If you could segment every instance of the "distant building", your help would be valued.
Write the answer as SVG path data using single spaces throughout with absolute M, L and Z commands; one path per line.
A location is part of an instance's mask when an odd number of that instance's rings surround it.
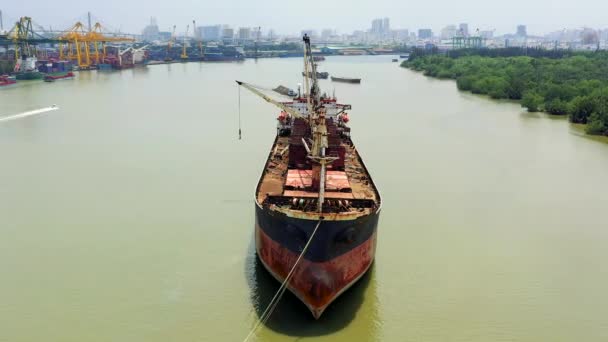
M 149 42 L 157 40 L 161 39 L 160 38 L 159 33 L 159 29 L 157 23 L 156 18 L 152 17 L 150 21 L 150 25 L 146 26 L 143 31 L 142 34 L 142 39 L 145 41 L 149 41 Z
M 461 23 L 459 26 L 459 30 L 461 35 L 465 37 L 469 36 L 469 30 L 468 23 Z
M 251 28 L 239 28 L 238 34 L 238 38 L 240 41 L 244 41 L 252 39 L 251 38 Z
M 526 25 L 518 25 L 517 28 L 516 35 L 520 37 L 526 37 L 527 35 L 527 29 Z
M 231 28 L 227 26 L 223 27 L 221 36 L 223 41 L 232 40 L 234 39 L 234 29 Z
M 455 25 L 448 25 L 441 30 L 441 39 L 450 39 L 457 35 L 458 30 L 457 29 Z
M 222 30 L 222 26 L 220 25 L 215 25 L 211 26 L 202 26 L 198 27 L 199 31 L 199 35 L 203 40 L 208 41 L 219 41 L 221 38 Z
M 380 35 L 382 32 L 383 22 L 381 21 L 383 20 L 378 18 L 373 20 L 372 21 L 371 33 L 376 35 Z
M 171 38 L 172 33 L 168 31 L 162 31 L 158 32 L 159 41 L 169 41 Z
M 382 34 L 384 35 L 388 35 L 390 32 L 390 21 L 388 17 L 384 17 L 382 21 Z
M 321 33 L 321 36 L 322 40 L 329 40 L 334 34 L 333 30 L 331 29 L 323 29 Z
M 377 18 L 372 21 L 372 26 L 370 32 L 374 37 L 378 38 L 387 37 L 389 36 L 391 32 L 390 27 L 390 19 L 386 17 L 384 18 Z
M 581 34 L 581 38 L 582 44 L 597 44 L 599 41 L 599 35 L 597 31 L 593 29 L 589 28 L 584 28 Z
M 399 29 L 395 30 L 391 30 L 393 39 L 403 42 L 405 42 L 409 40 L 409 30 L 407 29 Z
M 270 29 L 267 36 L 270 41 L 274 40 L 276 38 L 276 34 L 274 29 Z
M 480 37 L 486 39 L 492 39 L 494 31 L 488 30 L 484 30 L 486 31 L 480 31 L 479 34 Z
M 432 30 L 430 29 L 419 29 L 418 32 L 418 39 L 422 39 L 420 40 L 427 39 L 432 39 L 433 35 Z

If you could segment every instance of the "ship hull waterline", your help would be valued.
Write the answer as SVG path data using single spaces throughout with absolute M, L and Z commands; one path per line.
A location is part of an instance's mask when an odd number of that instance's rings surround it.
M 376 235 L 379 211 L 354 220 L 335 221 L 323 220 L 306 253 L 300 261 L 287 285 L 288 289 L 308 307 L 314 318 L 318 319 L 331 303 L 354 284 L 367 272 L 374 260 L 376 247 Z M 318 221 L 290 217 L 256 205 L 256 222 L 255 233 L 256 253 L 264 267 L 278 282 L 283 283 Z M 339 248 L 331 248 L 336 236 L 338 239 L 346 233 L 350 234 L 348 241 L 339 241 Z M 334 237 L 328 240 L 328 236 Z

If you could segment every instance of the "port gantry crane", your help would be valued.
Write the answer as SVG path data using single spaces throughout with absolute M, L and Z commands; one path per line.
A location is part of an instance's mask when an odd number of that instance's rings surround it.
M 38 44 L 53 43 L 59 43 L 58 39 L 47 37 L 44 36 L 35 32 L 33 26 L 33 22 L 31 17 L 21 17 L 9 31 L 4 35 L 0 36 L 0 46 L 4 45 L 8 48 L 9 45 L 14 45 L 15 60 L 19 60 L 22 56 L 33 57 L 36 53 L 36 47 Z
M 316 73 L 316 64 L 314 63 L 310 41 L 310 37 L 305 34 L 303 38 L 304 44 L 304 74 L 305 84 L 307 91 L 306 97 L 307 105 L 307 114 L 305 115 L 295 109 L 275 100 L 264 94 L 253 85 L 240 81 L 236 81 L 238 85 L 242 86 L 272 104 L 278 107 L 293 117 L 307 120 L 310 126 L 312 134 L 312 146 L 310 149 L 305 140 L 302 140 L 308 153 L 308 157 L 313 163 L 313 185 L 319 189 L 317 211 L 321 213 L 324 200 L 325 190 L 326 166 L 339 158 L 335 157 L 326 156 L 326 150 L 329 146 L 328 141 L 328 132 L 326 124 L 325 109 L 321 100 L 321 96 Z
M 175 35 L 176 25 L 173 25 L 171 36 L 167 44 L 166 56 L 164 60 L 165 62 L 169 62 L 173 60 L 173 59 L 170 54 L 174 39 L 175 39 Z
M 200 36 L 200 32 L 197 29 L 195 20 L 193 20 L 193 29 L 195 40 L 196 40 L 199 52 L 199 58 L 202 62 L 204 54 L 203 53 L 203 47 L 202 40 Z
M 188 60 L 188 57 L 186 49 L 186 42 L 188 35 L 189 29 L 189 25 L 187 25 L 184 38 L 183 39 L 182 49 L 182 53 L 180 57 L 183 63 L 184 62 Z
M 106 51 L 106 43 L 113 42 L 119 43 L 122 42 L 134 42 L 136 39 L 123 37 L 113 37 L 105 36 L 103 26 L 98 22 L 92 27 L 91 31 L 87 31 L 81 22 L 78 22 L 65 33 L 59 37 L 61 43 L 59 47 L 60 59 L 64 59 L 75 60 L 78 64 L 79 68 L 88 68 L 95 64 L 103 63 L 107 56 Z M 63 44 L 67 44 L 67 55 L 64 49 Z

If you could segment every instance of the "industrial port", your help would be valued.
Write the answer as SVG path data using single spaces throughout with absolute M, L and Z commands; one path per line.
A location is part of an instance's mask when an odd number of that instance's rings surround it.
M 174 24 L 167 41 L 147 41 L 145 37 L 117 32 L 98 22 L 93 22 L 89 13 L 88 17 L 63 30 L 57 31 L 48 30 L 28 16 L 22 17 L 6 30 L 0 27 L 0 87 L 9 86 L 21 81 L 42 80 L 50 82 L 63 79 L 70 79 L 75 76 L 74 71 L 98 70 L 103 71 L 119 70 L 158 64 L 197 62 L 240 62 L 248 58 L 302 57 L 302 48 L 300 44 L 285 42 L 264 42 L 260 40 L 260 27 L 253 34 L 253 39 L 245 43 L 231 43 L 203 40 L 195 20 L 183 25 L 182 34 L 177 34 L 178 26 Z M 314 47 L 313 54 L 318 55 L 358 55 L 394 53 L 392 49 L 361 47 L 351 47 L 336 49 L 325 47 Z

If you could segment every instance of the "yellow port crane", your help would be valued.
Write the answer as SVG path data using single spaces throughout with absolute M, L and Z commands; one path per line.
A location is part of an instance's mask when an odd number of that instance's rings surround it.
M 175 39 L 175 35 L 176 25 L 173 25 L 172 33 L 168 43 L 167 42 L 167 47 L 166 56 L 164 60 L 167 62 L 170 61 L 174 60 L 173 59 L 170 54 L 171 49 L 173 44 L 173 40 Z
M 106 42 L 134 42 L 136 39 L 123 37 L 109 37 L 103 34 L 103 26 L 99 23 L 95 24 L 91 31 L 86 31 L 85 26 L 80 22 L 75 23 L 66 33 L 59 37 L 62 42 L 59 47 L 60 59 L 64 59 L 75 60 L 78 64 L 79 68 L 87 68 L 94 64 L 101 64 L 106 57 Z M 63 43 L 67 44 L 67 55 L 63 47 Z M 92 64 L 91 52 L 93 50 L 94 62 Z M 100 55 L 100 46 L 102 50 Z
M 188 59 L 188 57 L 186 49 L 186 42 L 188 35 L 189 29 L 189 25 L 187 25 L 187 26 L 184 38 L 183 39 L 183 44 L 182 53 L 180 57 L 182 60 L 183 61 L 189 60 Z

